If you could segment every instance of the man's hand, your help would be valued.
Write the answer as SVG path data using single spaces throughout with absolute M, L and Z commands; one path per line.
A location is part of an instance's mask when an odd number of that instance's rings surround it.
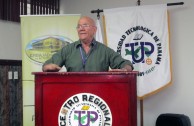
M 43 72 L 57 72 L 62 68 L 55 64 L 46 64 L 48 65 L 44 65 L 43 68 L 42 67 Z
M 112 69 L 108 71 L 113 72 L 118 72 L 116 71 L 121 72 L 128 72 L 132 71 L 132 67 L 129 65 L 125 65 L 123 68 L 119 69 Z

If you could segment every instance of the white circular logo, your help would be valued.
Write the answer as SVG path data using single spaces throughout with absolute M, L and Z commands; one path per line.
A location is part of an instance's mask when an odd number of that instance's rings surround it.
M 77 94 L 71 97 L 64 102 L 60 110 L 58 118 L 58 125 L 61 126 L 102 126 L 107 125 L 112 126 L 112 115 L 110 110 L 109 107 L 104 100 L 97 96 L 93 94 L 89 93 L 79 93 L 81 94 Z

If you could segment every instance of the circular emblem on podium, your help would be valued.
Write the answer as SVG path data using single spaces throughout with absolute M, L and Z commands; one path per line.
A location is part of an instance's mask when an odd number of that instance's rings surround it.
M 112 126 L 112 115 L 109 107 L 104 100 L 96 95 L 89 93 L 81 93 L 72 96 L 65 101 L 61 107 L 58 118 L 58 125 L 61 126 L 103 126 L 107 125 Z

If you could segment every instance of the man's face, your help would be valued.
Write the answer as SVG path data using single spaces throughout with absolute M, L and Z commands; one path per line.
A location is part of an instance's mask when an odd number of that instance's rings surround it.
M 78 35 L 80 40 L 84 42 L 91 42 L 91 41 L 93 38 L 96 32 L 96 26 L 94 26 L 94 24 L 90 19 L 86 18 L 81 18 L 78 23 L 77 29 Z

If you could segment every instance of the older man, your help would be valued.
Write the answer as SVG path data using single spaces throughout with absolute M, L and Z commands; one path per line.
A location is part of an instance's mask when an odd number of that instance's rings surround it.
M 72 43 L 64 47 L 58 52 L 54 54 L 51 58 L 45 62 L 42 69 L 44 72 L 55 71 L 55 72 L 60 70 L 62 66 L 65 66 L 68 72 L 78 72 L 83 71 L 90 72 L 94 72 L 115 71 L 132 71 L 133 69 L 132 63 L 128 60 L 123 59 L 120 54 L 119 54 L 110 48 L 103 44 L 96 41 L 94 38 L 97 28 L 95 24 L 95 21 L 89 17 L 85 16 L 79 19 L 77 27 L 78 37 L 79 35 L 79 40 Z M 111 70 L 108 69 L 111 68 Z

